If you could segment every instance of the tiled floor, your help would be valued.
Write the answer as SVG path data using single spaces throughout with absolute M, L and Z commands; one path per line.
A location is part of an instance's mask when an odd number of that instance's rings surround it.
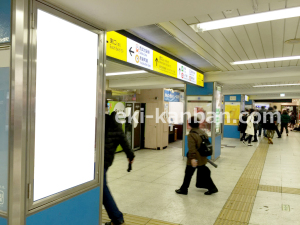
M 236 146 L 236 148 L 223 147 L 221 157 L 215 162 L 219 165 L 218 169 L 208 165 L 212 172 L 212 177 L 219 190 L 219 193 L 209 196 L 204 196 L 204 190 L 195 188 L 195 176 L 193 177 L 189 191 L 187 196 L 178 195 L 173 191 L 180 186 L 183 179 L 186 162 L 181 155 L 181 149 L 178 144 L 169 146 L 166 150 L 141 150 L 136 152 L 136 158 L 134 162 L 132 172 L 127 173 L 127 161 L 124 153 L 117 153 L 113 166 L 108 170 L 108 179 L 110 188 L 117 203 L 120 209 L 123 213 L 185 225 L 208 224 L 206 225 L 214 224 L 249 162 L 259 143 L 255 143 L 254 147 L 247 147 L 237 140 L 231 139 L 223 139 L 222 145 Z M 289 137 L 284 136 L 280 139 L 274 138 L 274 144 L 269 147 L 263 169 L 261 175 L 260 185 L 265 185 L 294 188 L 300 188 L 300 178 L 299 174 L 300 170 L 300 133 L 291 132 Z M 300 203 L 300 195 L 262 191 L 258 190 L 254 203 L 253 210 L 249 224 L 255 225 L 266 224 L 283 224 L 300 225 Z M 282 204 L 290 206 L 290 211 L 282 211 Z

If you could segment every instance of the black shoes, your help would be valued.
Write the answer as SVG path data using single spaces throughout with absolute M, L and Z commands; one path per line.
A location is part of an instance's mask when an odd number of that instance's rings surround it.
M 255 141 L 251 141 L 254 142 L 258 142 L 258 140 L 253 140 Z
M 210 195 L 214 193 L 217 193 L 218 191 L 217 187 L 216 189 L 215 187 L 214 189 L 212 189 L 204 193 L 206 195 Z
M 123 223 L 116 223 L 118 224 L 111 222 L 106 222 L 105 225 L 123 225 L 124 224 L 125 225 L 124 221 Z
M 186 191 L 180 190 L 182 189 L 178 189 L 174 191 L 178 194 L 187 195 L 188 193 L 187 189 Z

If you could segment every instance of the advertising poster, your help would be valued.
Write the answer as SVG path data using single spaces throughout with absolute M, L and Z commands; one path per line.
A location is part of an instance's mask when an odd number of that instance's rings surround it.
M 240 103 L 238 102 L 226 102 L 225 105 L 225 125 L 238 125 L 239 121 L 240 109 Z M 226 113 L 229 113 L 230 117 L 230 119 L 228 123 L 227 121 L 227 117 Z
M 210 138 L 211 136 L 211 125 L 212 115 L 209 115 L 208 112 L 212 112 L 212 103 L 210 102 L 188 102 L 187 107 L 187 112 L 188 112 L 193 116 L 198 113 L 203 113 L 202 115 L 206 116 L 203 118 L 202 119 L 201 114 L 198 114 L 198 118 L 200 121 L 203 120 L 203 122 L 199 124 L 199 128 L 205 131 Z M 191 128 L 188 124 L 188 120 L 187 122 L 187 126 L 186 135 L 188 135 Z

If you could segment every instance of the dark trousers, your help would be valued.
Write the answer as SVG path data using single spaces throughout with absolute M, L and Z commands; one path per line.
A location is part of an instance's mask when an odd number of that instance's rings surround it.
M 104 173 L 103 196 L 103 204 L 106 210 L 109 217 L 113 223 L 114 224 L 116 225 L 124 223 L 123 215 L 119 210 L 113 198 L 107 185 L 107 181 L 106 177 L 107 169 L 104 169 Z
M 255 129 L 254 130 L 254 141 L 257 141 L 257 131 L 259 130 Z
M 245 140 L 246 142 L 247 140 L 250 145 L 251 143 L 251 142 L 253 135 L 248 135 L 248 136 Z
M 216 187 L 211 178 L 211 172 L 209 168 L 204 165 L 202 166 L 194 167 L 187 165 L 186 167 L 184 180 L 182 185 L 180 189 L 184 191 L 187 190 L 188 190 L 191 180 L 192 177 L 197 167 L 197 180 L 196 187 L 200 188 L 204 188 L 210 190 L 214 189 Z
M 246 134 L 247 133 L 241 133 L 243 134 L 240 140 L 245 140 Z
M 288 123 L 281 123 L 281 132 L 280 132 L 282 135 L 284 128 L 285 128 L 287 135 L 288 133 Z
M 262 124 L 260 122 L 259 127 L 259 132 L 258 136 L 262 136 L 261 135 L 263 129 L 263 136 L 266 136 L 266 129 L 262 128 Z
M 280 133 L 278 128 L 278 124 L 275 125 L 275 130 L 279 138 L 280 136 L 281 138 L 281 133 Z

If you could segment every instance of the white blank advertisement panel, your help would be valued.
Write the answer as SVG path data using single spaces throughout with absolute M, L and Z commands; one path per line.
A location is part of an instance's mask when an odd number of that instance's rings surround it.
M 34 179 L 34 201 L 41 199 L 95 179 L 94 178 L 95 132 L 97 72 L 97 64 L 98 34 L 92 32 L 88 30 L 62 19 L 38 9 L 37 20 L 37 43 L 36 88 L 35 123 Z

